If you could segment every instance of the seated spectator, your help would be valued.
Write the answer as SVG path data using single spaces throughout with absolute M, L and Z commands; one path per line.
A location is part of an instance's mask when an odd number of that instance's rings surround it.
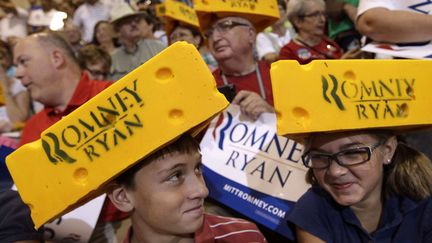
M 82 69 L 88 72 L 90 79 L 97 80 L 106 80 L 109 74 L 111 65 L 111 56 L 104 50 L 102 48 L 92 44 L 89 44 L 80 49 L 78 53 L 78 60 Z
M 2 93 L 4 100 L 1 101 L 0 112 L 0 133 L 4 132 L 8 132 L 16 128 L 20 128 L 25 121 L 30 118 L 32 111 L 31 101 L 30 96 L 27 90 L 15 76 L 15 67 L 12 60 L 12 52 L 9 46 L 6 42 L 0 41 L 0 82 Z
M 359 31 L 366 36 L 376 41 L 395 43 L 427 42 L 432 40 L 432 11 L 430 10 L 431 2 L 429 1 L 384 0 L 360 0 L 357 16 L 357 20 L 356 25 Z
M 73 17 L 73 24 L 79 28 L 82 32 L 83 40 L 88 43 L 92 41 L 94 27 L 96 23 L 102 20 L 109 20 L 110 14 L 110 10 L 107 5 L 103 4 L 100 0 L 85 0 L 76 10 Z
M 31 33 L 41 32 L 47 30 L 57 30 L 61 29 L 64 25 L 63 19 L 67 18 L 66 13 L 58 11 L 56 8 L 56 4 L 54 0 L 48 0 L 44 1 L 40 1 L 40 7 L 33 6 L 29 12 L 28 25 L 30 34 Z
M 157 40 L 147 39 L 142 39 L 143 34 L 139 24 L 145 17 L 147 14 L 144 12 L 135 12 L 129 5 L 123 4 L 111 12 L 111 22 L 119 38 L 121 45 L 111 56 L 112 60 L 110 80 L 117 80 L 145 62 L 158 53 L 164 48 L 161 42 Z
M 310 168 L 308 175 L 308 181 L 312 184 L 312 188 L 300 198 L 288 219 L 297 226 L 297 234 L 299 242 L 363 242 L 367 241 L 386 242 L 432 242 L 432 224 L 430 218 L 432 210 L 432 162 L 427 157 L 398 140 L 391 131 L 384 131 L 362 130 L 361 131 L 331 132 L 314 134 L 310 137 L 304 159 L 306 166 Z
M 67 23 L 64 28 L 63 31 L 65 38 L 68 42 L 72 48 L 76 56 L 77 55 L 78 55 L 79 50 L 85 45 L 85 41 L 82 38 L 82 36 L 80 28 L 71 23 Z
M 199 151 L 199 145 L 191 136 L 186 134 L 167 146 L 159 149 L 119 176 L 112 185 L 108 195 L 110 199 L 118 209 L 131 214 L 132 225 L 127 238 L 124 242 L 193 242 L 197 243 L 216 242 L 236 243 L 241 242 L 267 242 L 256 225 L 245 220 L 205 214 L 204 209 L 204 200 L 209 193 L 204 181 L 201 169 L 201 155 Z
M 118 40 L 110 23 L 111 22 L 105 21 L 100 21 L 95 25 L 92 43 L 98 46 L 99 46 L 111 55 L 120 45 L 119 46 Z
M 172 44 L 178 41 L 185 41 L 189 43 L 194 45 L 200 52 L 202 57 L 209 67 L 211 71 L 215 70 L 218 65 L 212 54 L 210 52 L 204 42 L 204 39 L 200 32 L 199 28 L 199 24 L 196 17 L 195 10 L 186 5 L 182 3 L 178 3 L 173 0 L 166 0 L 164 4 L 165 11 L 170 13 L 164 16 L 165 28 L 169 38 L 169 43 Z M 177 11 L 181 8 L 184 11 Z
M 177 25 L 172 32 L 169 37 L 169 41 L 171 44 L 177 41 L 185 41 L 189 43 L 194 45 L 200 52 L 204 60 L 212 71 L 217 68 L 218 64 L 213 56 L 203 42 L 203 38 L 198 28 L 186 25 Z
M 38 243 L 43 242 L 43 233 L 34 229 L 34 225 L 30 216 L 30 210 L 28 206 L 22 202 L 19 194 L 15 191 L 9 189 L 1 192 L 0 193 L 0 242 L 11 243 Z
M 360 56 L 360 52 L 359 48 L 353 49 L 344 54 L 341 48 L 334 42 L 325 35 L 326 20 L 325 3 L 323 0 L 291 0 L 288 4 L 288 18 L 294 26 L 298 35 L 280 50 L 280 59 L 287 59 L 296 60 L 303 65 L 317 59 L 340 59 L 355 58 Z
M 286 4 L 284 0 L 278 0 L 278 4 L 280 19 L 276 22 L 270 27 L 263 32 L 258 33 L 256 41 L 256 48 L 259 59 L 269 62 L 273 62 L 278 60 L 280 48 L 289 43 L 293 36 L 290 30 L 286 25 L 287 21 L 286 14 Z
M 207 39 L 210 50 L 217 62 L 219 67 L 213 73 L 218 85 L 221 86 L 230 84 L 234 85 L 237 93 L 232 102 L 232 103 L 240 106 L 242 113 L 254 120 L 258 119 L 261 114 L 266 112 L 273 113 L 273 98 L 270 77 L 270 67 L 268 63 L 256 60 L 254 50 L 257 28 L 262 31 L 265 27 L 257 19 L 266 19 L 268 23 L 273 23 L 278 19 L 274 16 L 278 13 L 271 13 L 271 16 L 267 16 L 261 13 L 248 14 L 246 9 L 244 13 L 238 12 L 231 12 L 227 9 L 221 14 L 211 11 L 211 2 L 209 7 L 195 6 L 200 24 L 200 27 Z
M 4 16 L 0 20 L 0 39 L 7 42 L 11 45 L 15 44 L 17 39 L 27 36 L 27 30 L 26 25 L 28 16 L 28 12 L 24 9 L 18 7 L 10 0 L 6 0 L 4 1 L 0 1 L 0 9 L 4 11 Z

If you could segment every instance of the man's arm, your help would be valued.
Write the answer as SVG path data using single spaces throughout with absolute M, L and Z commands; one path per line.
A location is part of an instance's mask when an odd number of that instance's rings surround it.
M 390 10 L 385 8 L 372 8 L 358 17 L 356 24 L 357 29 L 364 35 L 365 35 L 376 41 L 396 43 L 423 42 L 432 40 L 432 15 L 423 14 L 407 11 Z

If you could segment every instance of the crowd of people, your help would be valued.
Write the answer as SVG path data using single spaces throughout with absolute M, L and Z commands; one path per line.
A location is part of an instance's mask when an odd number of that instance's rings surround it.
M 195 46 L 212 72 L 218 86 L 233 86 L 236 93 L 231 103 L 239 105 L 242 113 L 255 121 L 263 113 L 275 113 L 270 72 L 271 63 L 281 60 L 296 60 L 303 65 L 321 59 L 349 59 L 374 58 L 360 50 L 363 43 L 371 41 L 391 43 L 423 43 L 432 41 L 432 14 L 415 8 L 423 1 L 356 0 L 277 0 L 279 18 L 264 28 L 254 18 L 234 13 L 215 16 L 205 10 L 197 10 L 200 26 L 195 26 L 179 22 L 166 31 L 164 27 L 165 17 L 157 12 L 157 6 L 165 1 L 81 0 L 56 1 L 52 0 L 29 0 L 27 9 L 11 0 L 0 1 L 3 14 L 0 20 L 0 84 L 2 94 L 0 98 L 0 145 L 16 148 L 39 139 L 42 132 L 100 92 L 175 42 L 185 41 Z M 397 225 L 392 225 L 391 234 L 383 231 L 393 217 L 387 208 L 399 207 L 398 196 L 408 201 L 418 217 L 409 215 L 410 227 L 422 226 L 416 242 L 427 242 L 432 239 L 432 228 L 421 215 L 432 215 L 431 190 L 432 186 L 431 149 L 432 136 L 429 132 L 414 133 L 405 138 L 409 144 L 421 152 L 401 144 L 393 133 L 364 130 L 324 136 L 319 134 L 309 137 L 304 158 L 306 167 L 311 168 L 308 179 L 313 187 L 300 201 L 299 205 L 287 219 L 295 230 L 298 242 L 360 242 L 377 239 L 390 243 L 399 225 L 405 225 L 403 217 Z M 233 224 L 222 229 L 223 233 L 234 231 L 250 231 L 225 242 L 266 242 L 281 242 L 287 239 L 269 234 L 261 234 L 256 225 L 247 221 L 204 214 L 204 218 L 187 225 L 162 225 L 175 214 L 176 202 L 165 205 L 157 200 L 145 207 L 136 204 L 153 198 L 144 198 L 158 191 L 155 181 L 145 181 L 141 187 L 138 182 L 151 179 L 150 175 L 178 159 L 184 164 L 185 178 L 191 178 L 195 200 L 200 204 L 206 197 L 208 192 L 199 169 L 199 148 L 193 138 L 183 135 L 177 141 L 141 162 L 116 180 L 116 185 L 109 192 L 90 242 L 121 242 L 126 238 L 126 242 L 163 242 L 174 239 L 178 242 L 216 242 L 204 240 L 203 232 L 213 230 L 211 225 Z M 0 223 L 0 242 L 17 242 L 23 240 L 41 241 L 41 234 L 30 227 L 28 209 L 13 192 L 0 193 L 0 213 L 7 215 Z M 382 168 L 388 164 L 398 164 L 405 160 L 420 164 L 422 169 L 414 170 L 424 182 L 406 181 L 412 186 L 417 185 L 425 190 L 395 189 L 390 175 L 397 167 L 389 171 Z M 336 193 L 331 183 L 344 173 L 363 181 L 373 177 L 357 197 L 347 199 Z M 338 209 L 339 205 L 351 207 L 350 218 L 356 225 L 348 227 L 344 217 Z M 408 240 L 416 228 L 402 229 L 398 239 Z M 362 153 L 362 160 L 351 162 L 347 153 Z M 11 215 L 2 202 L 9 202 L 14 211 L 21 209 L 19 214 Z M 154 218 L 150 211 L 158 212 L 163 205 L 169 210 Z M 319 216 L 325 210 L 338 225 L 334 226 L 328 221 L 330 216 Z M 348 149 L 360 149 L 344 153 L 339 150 L 349 143 Z M 344 229 L 343 237 L 336 238 L 331 234 Z M 193 1 L 181 1 L 193 9 Z M 365 168 L 349 167 L 362 162 Z M 374 232 L 384 232 L 378 238 L 374 238 Z M 19 137 L 8 135 L 12 132 L 19 132 Z M 369 160 L 380 166 L 370 167 Z

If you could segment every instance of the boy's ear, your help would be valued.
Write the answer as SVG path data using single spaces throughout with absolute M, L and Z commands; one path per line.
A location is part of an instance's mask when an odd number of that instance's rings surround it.
M 115 206 L 115 207 L 121 211 L 126 212 L 130 212 L 134 209 L 133 200 L 130 200 L 130 194 L 128 194 L 126 190 L 123 186 L 115 184 L 113 184 L 109 189 L 107 193 L 108 196 L 111 201 Z

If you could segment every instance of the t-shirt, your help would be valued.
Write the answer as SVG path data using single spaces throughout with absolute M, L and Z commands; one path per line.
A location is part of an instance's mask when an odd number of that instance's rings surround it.
M 313 46 L 307 46 L 300 44 L 293 40 L 286 45 L 281 49 L 279 59 L 282 60 L 286 59 L 289 60 L 297 60 L 301 64 L 307 64 L 313 60 L 324 59 L 340 59 L 343 53 L 341 48 L 334 42 L 327 38 L 323 38 L 317 45 Z
M 256 243 L 262 243 L 267 242 L 265 238 L 262 234 L 258 229 L 256 225 L 252 223 L 242 219 L 218 216 L 214 215 L 206 214 L 204 216 L 204 221 L 202 226 L 195 234 L 194 243 L 247 243 L 251 242 Z M 133 232 L 132 228 L 131 228 L 126 239 L 125 239 L 123 243 L 130 243 Z
M 297 202 L 294 208 L 288 216 L 288 221 L 328 243 L 361 243 L 368 242 L 391 243 L 407 242 L 424 243 L 432 242 L 432 197 L 421 201 L 415 201 L 408 198 L 398 197 L 390 197 L 384 202 L 382 216 L 377 230 L 370 234 L 361 226 L 360 222 L 350 207 L 338 205 L 329 194 L 318 186 L 312 186 Z
M 256 71 L 247 74 L 242 76 L 232 76 L 226 75 L 226 79 L 229 84 L 235 84 L 236 93 L 242 90 L 251 91 L 256 93 L 263 97 L 260 89 Z M 266 62 L 260 61 L 258 64 L 259 71 L 263 84 L 265 96 L 265 100 L 271 105 L 273 106 L 273 98 L 271 81 L 270 74 L 270 64 Z M 222 76 L 222 72 L 218 67 L 213 73 L 216 80 L 218 86 L 223 86 L 224 82 Z
M 272 32 L 262 32 L 258 33 L 256 40 L 256 48 L 258 56 L 260 60 L 267 54 L 272 53 L 279 54 L 279 52 L 282 46 L 286 45 L 291 39 L 291 34 L 289 30 L 287 29 L 284 36 L 280 36 Z
M 332 20 L 330 17 L 328 20 L 329 31 L 328 35 L 331 39 L 335 39 L 339 33 L 346 31 L 352 30 L 356 30 L 354 24 L 348 16 L 345 13 L 339 21 Z M 359 3 L 359 0 L 343 0 L 343 3 L 346 4 L 353 5 L 351 6 L 357 7 Z
M 146 39 L 138 42 L 137 45 L 137 49 L 135 53 L 128 53 L 123 47 L 117 48 L 117 50 L 111 55 L 112 59 L 111 72 L 109 79 L 116 81 L 150 59 L 164 49 L 163 45 L 160 41 L 156 40 L 150 40 Z

